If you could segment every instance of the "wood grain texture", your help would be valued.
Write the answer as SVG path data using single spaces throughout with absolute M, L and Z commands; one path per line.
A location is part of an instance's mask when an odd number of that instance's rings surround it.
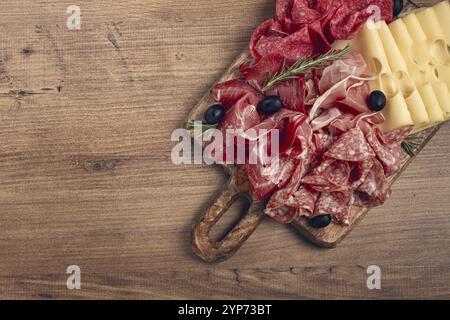
M 110 1 L 76 1 L 82 11 L 82 30 L 70 32 L 65 26 L 67 1 L 18 1 L 1 3 L 0 18 L 0 172 L 0 297 L 5 298 L 394 298 L 450 298 L 450 221 L 449 217 L 450 167 L 448 162 L 450 125 L 446 124 L 396 183 L 391 200 L 384 207 L 373 210 L 339 247 L 331 250 L 319 249 L 307 243 L 292 230 L 266 220 L 233 259 L 218 265 L 206 266 L 190 252 L 190 227 L 226 181 L 226 177 L 220 169 L 204 166 L 174 166 L 170 159 L 172 130 L 183 126 L 189 111 L 243 49 L 257 24 L 273 14 L 273 0 L 183 1 L 162 0 Z M 365 266 L 378 264 L 383 270 L 382 291 L 367 290 Z M 66 290 L 66 267 L 75 264 L 82 269 L 82 289 L 77 292 Z

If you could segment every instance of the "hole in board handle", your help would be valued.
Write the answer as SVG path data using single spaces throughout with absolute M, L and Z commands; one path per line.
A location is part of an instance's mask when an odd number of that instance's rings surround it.
M 209 235 L 212 241 L 219 242 L 225 238 L 228 234 L 241 220 L 245 216 L 249 209 L 251 205 L 249 198 L 245 195 L 241 194 L 237 195 L 232 204 L 215 225 L 212 227 Z

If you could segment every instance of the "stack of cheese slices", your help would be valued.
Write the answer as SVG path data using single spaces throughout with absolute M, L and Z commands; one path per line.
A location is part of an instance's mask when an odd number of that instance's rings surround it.
M 415 10 L 387 25 L 384 21 L 373 22 L 369 21 L 352 42 L 354 48 L 362 53 L 368 65 L 367 74 L 374 76 L 375 80 L 370 82 L 371 90 L 382 90 L 389 100 L 383 112 L 386 120 L 382 125 L 382 131 L 389 131 L 408 126 L 413 126 L 416 132 L 436 125 L 450 118 L 450 56 L 449 52 L 450 42 L 450 5 L 448 1 L 444 1 L 430 8 Z

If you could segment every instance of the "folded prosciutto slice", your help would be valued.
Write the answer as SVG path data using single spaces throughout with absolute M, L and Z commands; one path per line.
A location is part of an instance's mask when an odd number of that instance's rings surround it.
M 260 121 L 260 117 L 257 111 L 257 105 L 260 100 L 259 93 L 254 88 L 244 81 L 240 80 L 232 80 L 218 84 L 211 89 L 211 94 L 214 101 L 219 102 L 228 109 L 226 116 L 222 123 L 222 129 L 241 129 L 245 130 L 259 123 Z
M 363 75 L 367 66 L 361 54 L 354 52 L 346 56 L 345 59 L 336 61 L 324 69 L 321 78 L 318 83 L 320 97 L 316 99 L 309 113 L 311 120 L 315 119 L 320 113 L 329 108 L 336 107 L 351 113 L 356 114 L 371 112 L 366 103 L 369 92 L 368 81 L 374 78 Z

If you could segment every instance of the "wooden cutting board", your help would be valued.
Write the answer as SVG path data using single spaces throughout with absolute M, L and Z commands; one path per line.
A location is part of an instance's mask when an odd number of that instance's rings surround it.
M 195 253 L 204 261 L 213 262 L 224 260 L 232 256 L 243 244 L 257 228 L 265 217 L 264 213 L 265 203 L 255 199 L 245 174 L 233 166 L 225 166 L 226 170 L 230 176 L 230 180 L 221 193 L 207 210 L 193 226 L 192 233 L 192 247 Z M 330 248 L 334 247 L 350 233 L 370 210 L 370 208 L 352 207 L 352 222 L 350 226 L 341 226 L 334 223 L 323 229 L 315 229 L 310 227 L 306 218 L 301 217 L 292 222 L 292 226 L 303 236 L 313 243 L 321 247 Z M 250 203 L 248 211 L 226 236 L 218 241 L 213 241 L 208 233 L 226 212 L 229 207 L 241 196 L 247 198 Z M 240 65 L 251 58 L 250 52 L 246 50 L 234 61 L 216 83 L 238 78 Z M 202 121 L 204 112 L 213 103 L 209 90 L 188 115 L 188 121 Z M 437 126 L 420 132 L 415 135 L 415 143 L 417 145 L 416 156 L 426 144 L 435 134 L 441 126 Z M 390 178 L 389 182 L 391 186 L 414 158 L 402 152 L 401 158 L 402 168 L 397 175 Z M 414 9 L 411 4 L 405 10 Z M 194 140 L 199 138 L 192 135 Z

